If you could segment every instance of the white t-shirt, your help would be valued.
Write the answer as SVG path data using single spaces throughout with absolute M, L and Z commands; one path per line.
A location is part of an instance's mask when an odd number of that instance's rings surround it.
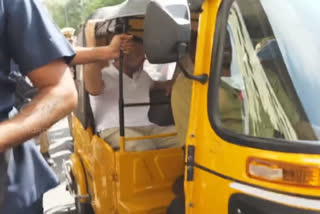
M 176 67 L 176 63 L 160 64 L 152 64 L 147 60 L 145 60 L 143 67 L 145 72 L 150 76 L 152 80 L 157 81 L 164 81 L 171 80 L 174 74 Z
M 95 121 L 96 127 L 96 131 L 99 132 L 111 128 L 119 127 L 119 109 L 118 105 L 119 95 L 119 73 L 118 69 L 111 65 L 102 69 L 102 76 L 105 86 L 104 90 L 102 94 L 98 96 L 90 96 L 90 102 L 92 109 Z M 141 71 L 134 73 L 132 78 L 123 73 L 123 81 L 124 101 L 126 104 L 133 103 L 150 102 L 149 94 L 149 90 L 153 83 L 152 79 L 148 75 L 145 71 Z M 125 122 L 125 127 L 130 127 L 145 126 L 154 125 L 149 120 L 147 114 L 150 106 L 139 106 L 137 107 L 126 107 L 124 112 Z

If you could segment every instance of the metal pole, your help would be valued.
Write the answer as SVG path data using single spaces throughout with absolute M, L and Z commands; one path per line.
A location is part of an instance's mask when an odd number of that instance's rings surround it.
M 120 50 L 120 55 L 119 82 L 119 116 L 120 140 L 120 149 L 122 152 L 125 151 L 125 128 L 124 107 L 124 103 L 123 84 L 123 62 L 124 54 L 122 50 Z M 122 27 L 122 32 L 120 33 L 124 33 L 127 31 L 128 23 L 128 19 L 126 18 L 122 18 L 124 19 L 119 19 L 121 23 Z

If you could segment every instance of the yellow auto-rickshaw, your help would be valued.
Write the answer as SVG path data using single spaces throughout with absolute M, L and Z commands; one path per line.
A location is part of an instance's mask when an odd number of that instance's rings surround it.
M 139 13 L 129 14 L 129 16 L 144 15 L 144 46 L 148 60 L 153 64 L 175 62 L 185 76 L 177 79 L 173 91 L 172 104 L 179 100 L 180 112 L 185 112 L 175 117 L 178 134 L 183 135 L 186 145 L 185 156 L 182 149 L 176 148 L 139 152 L 125 152 L 125 136 L 122 136 L 122 148 L 116 151 L 94 133 L 92 122 L 83 87 L 79 87 L 80 95 L 80 104 L 75 115 L 73 126 L 73 132 L 75 139 L 75 153 L 71 156 L 72 164 L 65 167 L 71 172 L 69 177 L 70 185 L 76 196 L 79 210 L 87 209 L 86 205 L 91 204 L 95 213 L 167 213 L 167 208 L 172 206 L 176 208 L 174 213 L 201 214 L 320 214 L 320 114 L 318 108 L 317 92 L 320 86 L 317 59 L 320 54 L 319 46 L 317 17 L 320 5 L 316 0 L 215 0 L 190 0 L 188 5 L 184 0 L 170 1 L 153 0 Z M 194 72 L 183 62 L 192 48 L 192 18 L 189 8 L 195 13 L 200 14 L 196 40 Z M 183 174 L 184 167 L 184 199 L 178 200 L 172 189 L 179 176 Z M 173 106 L 174 112 L 179 112 L 179 108 Z M 150 178 L 162 178 L 145 180 L 148 173 Z M 77 78 L 81 81 L 81 71 Z M 101 9 L 99 15 L 106 13 Z
M 120 148 L 114 148 L 101 138 L 95 129 L 95 122 L 91 110 L 87 92 L 84 86 L 82 69 L 89 69 L 81 66 L 77 73 L 76 78 L 79 94 L 79 105 L 74 114 L 72 131 L 74 139 L 74 153 L 71 157 L 71 161 L 64 164 L 68 182 L 68 188 L 75 197 L 77 213 L 93 213 L 97 214 L 114 213 L 152 213 L 156 214 L 165 213 L 168 206 L 175 197 L 172 187 L 178 177 L 183 175 L 184 166 L 183 161 L 183 149 L 179 147 L 144 151 L 128 151 L 126 147 L 132 140 L 162 138 L 176 135 L 176 133 L 161 133 L 150 136 L 125 136 L 125 108 L 137 108 L 141 106 L 169 104 L 164 102 L 148 103 L 126 103 L 124 99 L 123 80 L 123 72 L 119 71 L 119 106 Z M 128 33 L 141 37 L 143 33 L 143 26 L 144 16 L 149 0 L 130 0 L 118 5 L 99 9 L 89 17 L 78 39 L 79 45 L 88 46 L 87 35 L 93 28 L 96 36 L 96 45 L 104 45 L 110 29 L 110 23 L 115 22 L 115 31 L 119 33 Z

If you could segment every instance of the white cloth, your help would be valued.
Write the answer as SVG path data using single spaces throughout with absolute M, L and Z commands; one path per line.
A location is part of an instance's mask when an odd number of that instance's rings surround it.
M 170 80 L 173 78 L 174 72 L 176 68 L 176 63 L 160 64 L 152 64 L 147 60 L 146 59 L 143 66 L 146 73 L 150 76 L 152 80 L 157 81 L 165 81 Z
M 105 86 L 104 90 L 102 94 L 97 96 L 90 96 L 90 102 L 92 109 L 96 125 L 96 131 L 100 132 L 105 130 L 111 128 L 119 127 L 119 111 L 118 107 L 119 93 L 119 73 L 118 69 L 111 65 L 102 69 L 102 76 Z M 124 103 L 132 103 L 149 102 L 149 90 L 153 83 L 152 79 L 148 75 L 145 71 L 140 71 L 133 74 L 133 78 L 131 78 L 125 74 L 123 74 Z M 148 115 L 149 106 L 140 106 L 136 107 L 127 107 L 124 114 L 125 120 L 125 127 L 130 127 L 145 126 L 154 125 L 149 120 L 147 115 Z

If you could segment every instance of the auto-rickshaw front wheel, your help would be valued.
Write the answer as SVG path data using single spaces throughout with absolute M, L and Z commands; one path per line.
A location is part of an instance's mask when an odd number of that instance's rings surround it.
M 70 161 L 64 161 L 63 166 L 67 184 L 67 189 L 74 198 L 75 202 L 76 214 L 94 214 L 93 208 L 92 207 L 88 200 L 84 202 L 81 201 L 82 197 L 86 198 L 87 199 L 88 198 L 87 194 L 86 196 L 82 196 L 80 193 L 80 187 L 77 182 L 75 178 L 75 176 L 72 171 L 72 162 Z

